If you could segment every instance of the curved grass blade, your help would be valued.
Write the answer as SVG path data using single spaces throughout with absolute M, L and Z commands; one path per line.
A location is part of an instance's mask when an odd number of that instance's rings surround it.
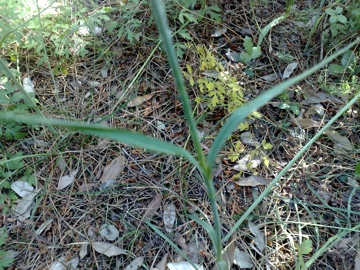
M 186 150 L 170 143 L 154 138 L 149 137 L 145 135 L 124 130 L 111 128 L 93 124 L 80 123 L 54 119 L 49 119 L 36 115 L 30 116 L 18 115 L 10 112 L 2 113 L 0 115 L 0 119 L 6 120 L 10 119 L 14 121 L 35 124 L 42 124 L 63 127 L 82 132 L 87 134 L 94 135 L 118 141 L 120 142 L 149 150 L 183 157 L 187 159 L 192 163 L 199 168 L 198 163 L 194 157 Z
M 264 92 L 254 99 L 253 100 L 237 109 L 229 118 L 216 137 L 212 146 L 209 153 L 207 162 L 211 169 L 213 166 L 217 155 L 225 142 L 237 127 L 251 112 L 255 111 L 264 105 L 272 99 L 277 96 L 284 92 L 287 88 L 304 79 L 335 59 L 337 57 L 344 53 L 359 42 L 360 38 L 357 38 L 356 40 L 334 54 L 320 62 L 320 63 L 299 75 L 280 84 Z
M 225 242 L 230 239 L 232 235 L 247 218 L 251 213 L 268 194 L 271 190 L 279 181 L 285 174 L 293 165 L 310 147 L 323 133 L 327 129 L 342 115 L 360 98 L 360 92 L 355 97 L 346 104 L 327 124 L 318 131 L 314 136 L 296 155 L 284 168 L 277 176 L 259 196 L 240 218 L 223 239 L 222 241 Z

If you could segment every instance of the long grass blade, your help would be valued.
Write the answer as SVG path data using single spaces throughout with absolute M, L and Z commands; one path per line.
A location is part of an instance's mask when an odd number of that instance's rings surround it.
M 360 92 L 342 108 L 325 126 L 318 131 L 315 135 L 296 155 L 268 186 L 259 196 L 254 202 L 241 217 L 231 229 L 223 239 L 223 243 L 229 240 L 233 233 L 235 233 L 238 228 L 246 219 L 257 206 L 263 199 L 279 181 L 285 174 L 293 165 L 310 147 L 323 133 L 327 129 L 342 115 L 360 98 Z
M 162 153 L 185 157 L 197 167 L 199 165 L 197 161 L 187 150 L 167 142 L 141 134 L 124 130 L 111 128 L 98 125 L 64 121 L 65 120 L 49 119 L 37 115 L 29 116 L 19 115 L 9 112 L 0 112 L 0 119 L 5 120 L 11 119 L 11 120 L 30 124 L 42 124 L 63 127 L 84 133 L 114 140 L 127 144 Z
M 189 98 L 185 87 L 183 78 L 175 51 L 171 36 L 171 32 L 169 27 L 165 10 L 163 2 L 159 0 L 152 0 L 150 1 L 154 16 L 168 59 L 168 61 L 171 67 L 177 89 L 178 89 L 183 108 L 184 113 L 186 117 L 190 132 L 196 152 L 198 156 L 199 163 L 205 173 L 206 171 L 208 175 L 211 171 L 208 167 L 206 163 L 204 154 L 200 143 L 192 110 L 189 102 Z

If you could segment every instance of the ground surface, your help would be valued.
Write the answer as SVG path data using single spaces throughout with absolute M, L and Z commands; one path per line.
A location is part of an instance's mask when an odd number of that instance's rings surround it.
M 188 217 L 188 213 L 195 213 L 211 223 L 212 215 L 206 191 L 198 171 L 184 159 L 146 151 L 116 142 L 59 129 L 56 137 L 46 128 L 26 134 L 32 141 L 3 141 L 4 151 L 14 154 L 21 151 L 30 157 L 23 159 L 23 167 L 33 170 L 39 192 L 35 198 L 33 210 L 28 218 L 19 221 L 19 215 L 12 210 L 1 216 L 1 224 L 10 233 L 4 248 L 17 252 L 14 264 L 8 269 L 47 269 L 60 259 L 66 262 L 79 257 L 78 269 L 124 269 L 135 258 L 144 257 L 142 269 L 154 267 L 166 256 L 168 262 L 184 261 L 178 250 L 182 250 L 193 262 L 211 270 L 214 263 L 214 252 L 206 231 Z M 252 269 L 295 269 L 299 261 L 299 254 L 295 246 L 307 239 L 311 240 L 313 250 L 304 256 L 305 261 L 322 248 L 327 241 L 347 228 L 349 232 L 331 248 L 327 249 L 313 263 L 310 269 L 353 269 L 356 255 L 359 249 L 359 232 L 350 229 L 360 221 L 360 192 L 353 186 L 355 165 L 359 163 L 360 125 L 358 102 L 350 111 L 339 118 L 331 128 L 347 138 L 353 147 L 350 151 L 337 146 L 328 136 L 322 135 L 289 171 L 253 212 L 249 220 L 258 227 L 260 234 L 265 240 L 265 247 L 259 251 L 258 243 L 247 224 L 242 224 L 232 239 L 235 246 L 251 256 Z M 97 123 L 139 132 L 171 142 L 194 152 L 180 103 L 165 55 L 158 49 L 150 56 L 155 47 L 156 27 L 144 23 L 142 39 L 135 45 L 123 38 L 98 37 L 106 48 L 103 55 L 88 55 L 84 58 L 78 58 L 67 75 L 49 76 L 48 66 L 37 66 L 34 59 L 29 58 L 22 71 L 30 70 L 28 74 L 34 82 L 40 109 L 49 117 Z M 285 101 L 278 98 L 260 109 L 261 118 L 248 119 L 249 127 L 243 131 L 236 131 L 221 152 L 214 175 L 224 236 L 264 189 L 264 184 L 254 187 L 235 184 L 241 178 L 256 175 L 272 180 L 321 127 L 335 115 L 348 99 L 333 95 L 314 103 L 304 102 L 310 97 L 319 98 L 318 93 L 325 93 L 323 81 L 336 80 L 322 70 L 288 90 L 287 104 L 296 104 L 303 114 L 303 118 L 310 118 L 319 124 L 295 124 L 293 112 L 278 107 Z M 220 6 L 223 11 L 222 25 L 227 32 L 219 37 L 210 37 L 214 24 L 211 20 L 185 26 L 193 37 L 192 44 L 203 44 L 221 61 L 243 86 L 245 99 L 250 100 L 263 91 L 281 82 L 280 76 L 270 80 L 263 77 L 270 74 L 282 74 L 288 63 L 298 61 L 298 67 L 290 76 L 295 76 L 317 63 L 335 48 L 328 45 L 322 55 L 321 31 L 311 38 L 309 54 L 303 53 L 311 30 L 295 26 L 300 14 L 304 13 L 303 23 L 313 16 L 307 12 L 311 6 L 304 1 L 300 1 L 291 15 L 279 24 L 273 27 L 269 36 L 262 45 L 262 56 L 251 63 L 254 77 L 244 74 L 245 67 L 229 60 L 226 55 L 227 50 L 241 51 L 244 36 L 249 35 L 256 41 L 258 33 L 254 18 L 261 29 L 285 11 L 285 4 L 281 1 L 256 5 L 254 15 L 247 1 L 223 1 Z M 225 103 L 210 111 L 206 104 L 194 110 L 205 151 L 210 148 L 213 139 L 228 114 Z M 252 159 L 266 153 L 269 165 L 261 164 L 251 169 L 247 168 L 241 175 L 233 167 L 250 152 Z M 245 142 L 238 150 L 239 156 L 234 162 L 228 158 L 244 132 L 251 132 L 254 141 L 271 143 L 272 148 L 268 150 Z M 93 242 L 111 243 L 124 250 L 128 254 L 109 257 L 96 251 Z M 196 71 L 200 60 L 189 50 L 180 62 L 183 69 L 188 62 Z M 112 240 L 101 234 L 103 224 L 113 225 L 119 236 Z M 175 211 L 175 224 L 167 231 L 164 211 Z M 74 172 L 74 181 L 66 188 L 59 188 L 59 181 Z M 142 6 L 136 16 L 145 23 L 149 16 L 149 9 Z M 323 116 L 308 111 L 315 104 L 320 104 L 324 111 Z M 188 88 L 193 106 L 195 97 L 202 95 L 197 88 Z M 291 60 L 283 60 L 279 54 L 291 56 Z M 166 235 L 165 240 L 154 228 Z M 173 240 L 178 249 L 168 243 Z M 230 269 L 241 269 L 235 265 Z

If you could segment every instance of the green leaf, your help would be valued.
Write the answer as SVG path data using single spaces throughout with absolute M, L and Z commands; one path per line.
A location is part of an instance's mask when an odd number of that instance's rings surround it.
M 330 24 L 334 25 L 337 21 L 338 19 L 337 15 L 332 15 L 334 16 L 331 16 L 329 20 Z
M 19 115 L 9 112 L 0 112 L 0 119 L 7 120 L 11 119 L 18 122 L 50 125 L 63 127 L 82 132 L 84 133 L 114 140 L 127 144 L 158 152 L 185 157 L 197 167 L 198 163 L 192 155 L 186 150 L 170 143 L 157 139 L 146 136 L 142 134 L 132 132 L 120 129 L 116 129 L 93 124 L 87 124 L 53 119 L 49 119 L 36 115 L 29 116 Z
M 312 250 L 312 241 L 310 239 L 306 239 L 308 240 L 303 241 L 300 246 L 299 248 L 299 252 L 302 254 L 306 255 L 310 253 Z
M 335 11 L 337 14 L 341 14 L 343 10 L 343 8 L 338 6 L 337 6 L 335 10 Z
M 341 65 L 336 64 L 332 64 L 330 65 L 329 65 L 328 69 L 331 75 L 332 74 L 339 74 L 343 73 L 346 69 L 346 67 Z
M 247 36 L 244 39 L 244 40 L 243 44 L 246 51 L 250 56 L 252 53 L 253 43 L 251 38 Z
M 251 57 L 248 53 L 242 52 L 241 52 L 239 56 L 240 56 L 240 58 L 241 62 L 246 63 L 250 62 L 251 61 Z
M 253 47 L 252 49 L 251 58 L 254 59 L 258 58 L 261 54 L 261 50 L 260 46 L 256 46 L 258 47 Z
M 178 34 L 183 38 L 188 40 L 192 40 L 192 38 L 189 33 L 188 33 L 186 29 L 182 29 L 178 31 Z
M 338 15 L 337 17 L 338 21 L 344 24 L 348 23 L 347 22 L 347 18 L 343 15 Z
M 360 163 L 357 163 L 355 167 L 355 174 L 356 176 L 360 176 Z
M 345 67 L 349 66 L 350 65 L 354 65 L 356 61 L 356 57 L 353 51 L 351 50 L 350 50 L 346 52 L 343 56 L 341 60 L 341 64 Z
M 107 29 L 108 33 L 112 33 L 114 29 L 118 26 L 118 23 L 116 21 L 112 21 L 107 25 Z
M 335 11 L 336 10 L 330 9 L 332 8 L 327 8 L 326 10 L 325 8 L 325 12 L 329 15 L 332 16 L 336 16 L 337 15 Z

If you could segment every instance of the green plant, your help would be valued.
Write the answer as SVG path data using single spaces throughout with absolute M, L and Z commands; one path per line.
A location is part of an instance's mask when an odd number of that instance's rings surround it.
M 328 8 L 324 11 L 329 15 L 330 15 L 329 21 L 330 25 L 330 29 L 333 37 L 336 37 L 338 33 L 338 29 L 339 30 L 343 29 L 345 24 L 349 21 L 347 19 L 343 14 L 342 16 L 343 8 L 338 6 L 334 9 L 330 8 Z
M 226 104 L 227 109 L 230 114 L 233 111 L 244 103 L 242 89 L 236 81 L 235 77 L 230 75 L 218 61 L 214 55 L 202 45 L 203 46 L 195 46 L 195 50 L 199 57 L 199 73 L 195 73 L 191 65 L 186 65 L 186 69 L 183 73 L 192 87 L 197 86 L 202 94 L 203 93 L 205 97 L 198 97 L 194 100 L 198 103 L 203 102 L 208 102 L 210 110 L 216 108 L 217 106 Z
M 357 163 L 355 167 L 355 175 L 354 173 L 355 177 L 360 177 L 360 163 Z
M 163 42 L 179 93 L 195 150 L 196 154 L 193 155 L 185 149 L 158 139 L 151 138 L 144 135 L 131 132 L 102 126 L 48 119 L 41 116 L 38 117 L 19 115 L 12 112 L 0 112 L 0 119 L 12 119 L 21 122 L 41 123 L 49 125 L 55 125 L 65 127 L 86 133 L 120 141 L 124 143 L 160 152 L 181 156 L 187 159 L 199 170 L 203 177 L 204 184 L 206 187 L 213 215 L 213 219 L 214 225 L 208 224 L 197 216 L 189 215 L 189 217 L 193 219 L 201 225 L 207 232 L 213 244 L 218 269 L 227 269 L 226 262 L 222 260 L 222 249 L 223 245 L 249 216 L 250 214 L 291 167 L 309 148 L 325 130 L 353 104 L 356 102 L 360 94 L 357 95 L 342 108 L 298 153 L 259 196 L 230 230 L 225 237 L 221 240 L 221 223 L 216 200 L 217 196 L 213 182 L 212 171 L 216 159 L 223 145 L 227 139 L 238 126 L 251 112 L 255 111 L 294 84 L 304 79 L 335 59 L 337 57 L 356 45 L 360 40 L 358 39 L 303 73 L 284 82 L 264 92 L 254 99 L 235 110 L 216 136 L 207 156 L 206 156 L 200 143 L 192 109 L 190 105 L 188 95 L 185 88 L 181 72 L 171 38 L 171 33 L 168 26 L 165 10 L 162 1 L 152 0 L 151 3 L 158 28 Z M 8 71 L 6 64 L 0 58 L 0 66 L 6 71 Z M 25 91 L 21 86 L 20 90 Z
M 329 70 L 330 74 L 339 75 L 347 73 L 351 76 L 360 74 L 360 66 L 358 63 L 358 59 L 359 59 L 355 52 L 351 50 L 349 50 L 342 56 L 341 61 L 340 60 L 341 65 L 337 64 L 333 64 L 329 65 Z
M 6 230 L 6 228 L 0 228 L 0 270 L 4 270 L 4 266 L 5 267 L 11 266 L 14 260 L 14 258 L 8 258 L 7 256 L 9 255 L 8 252 L 1 250 L 1 246 L 4 245 L 5 241 L 8 236 Z
M 303 257 L 303 255 L 305 255 L 309 254 L 312 250 L 312 241 L 309 239 L 308 239 L 304 241 L 299 245 L 296 243 L 295 242 L 295 246 L 298 252 L 298 262 L 300 262 L 296 265 L 296 269 L 299 270 L 304 270 L 308 269 L 308 268 L 305 263 Z

